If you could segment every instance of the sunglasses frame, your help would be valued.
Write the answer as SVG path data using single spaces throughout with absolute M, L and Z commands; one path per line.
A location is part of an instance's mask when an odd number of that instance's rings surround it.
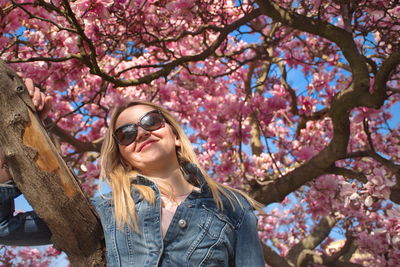
M 166 120 L 163 114 L 159 109 L 155 109 L 148 112 L 141 116 L 137 123 L 131 123 L 123 125 L 119 127 L 114 131 L 112 135 L 115 141 L 120 145 L 127 146 L 131 144 L 136 140 L 138 132 L 138 128 L 140 127 L 146 131 L 154 131 L 160 129 L 165 126 Z M 122 128 L 133 125 L 136 127 L 137 134 L 136 132 L 136 137 L 128 144 L 122 144 L 119 140 L 115 133 Z M 156 129 L 152 130 L 148 130 L 143 127 L 141 122 L 143 118 L 152 113 L 157 113 L 161 116 L 162 120 L 162 123 L 160 127 Z

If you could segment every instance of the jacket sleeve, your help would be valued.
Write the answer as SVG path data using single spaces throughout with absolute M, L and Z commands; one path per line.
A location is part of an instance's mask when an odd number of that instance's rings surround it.
M 235 246 L 235 266 L 238 267 L 252 266 L 253 267 L 265 267 L 263 252 L 259 238 L 257 228 L 257 218 L 254 213 L 252 209 L 249 207 L 245 208 L 242 222 L 237 230 L 237 236 Z
M 19 213 L 14 216 L 14 199 L 22 194 L 14 184 L 7 183 L 5 184 L 0 184 L 0 244 L 15 246 L 32 246 L 50 244 L 51 233 L 47 226 L 37 215 L 34 211 Z

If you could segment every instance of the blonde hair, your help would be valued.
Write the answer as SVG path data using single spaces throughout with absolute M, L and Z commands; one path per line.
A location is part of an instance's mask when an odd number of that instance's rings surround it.
M 132 170 L 123 160 L 119 152 L 118 146 L 112 135 L 115 130 L 115 123 L 122 111 L 130 107 L 137 105 L 146 105 L 152 107 L 161 111 L 166 121 L 171 127 L 174 133 L 180 141 L 180 147 L 177 147 L 177 155 L 181 170 L 184 163 L 193 163 L 198 167 L 210 189 L 214 200 L 218 208 L 222 211 L 224 207 L 221 195 L 222 194 L 228 199 L 233 208 L 232 195 L 241 206 L 241 203 L 234 192 L 241 194 L 254 208 L 259 209 L 260 205 L 246 194 L 240 191 L 218 183 L 211 178 L 200 165 L 189 140 L 177 121 L 168 110 L 159 105 L 145 101 L 137 100 L 126 104 L 115 107 L 112 113 L 110 124 L 105 137 L 101 150 L 101 159 L 100 163 L 101 167 L 99 183 L 99 189 L 101 193 L 101 184 L 104 179 L 112 189 L 112 199 L 114 206 L 114 215 L 119 229 L 126 225 L 135 231 L 139 232 L 138 220 L 135 208 L 135 203 L 130 192 L 133 188 L 140 194 L 142 198 L 152 204 L 155 204 L 155 192 L 151 187 L 132 183 L 130 178 L 135 177 L 139 174 L 136 170 Z M 161 184 L 156 183 L 162 193 L 168 193 L 169 189 Z

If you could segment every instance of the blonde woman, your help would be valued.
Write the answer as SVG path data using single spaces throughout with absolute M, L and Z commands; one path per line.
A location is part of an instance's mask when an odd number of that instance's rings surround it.
M 110 123 L 101 151 L 101 176 L 111 187 L 111 193 L 93 198 L 92 202 L 100 216 L 106 242 L 106 258 L 108 266 L 253 266 L 264 266 L 262 251 L 257 233 L 256 218 L 253 211 L 254 201 L 245 194 L 216 182 L 210 178 L 200 165 L 188 139 L 179 124 L 167 110 L 157 104 L 141 101 L 136 101 L 115 108 Z M 17 215 L 18 218 L 12 216 L 12 201 L 19 193 L 12 183 L 6 181 L 11 178 L 4 170 L 0 170 L 0 182 L 4 182 L 0 189 L 0 242 L 9 245 L 35 245 L 49 242 L 51 234 L 44 223 L 32 212 Z M 46 109 L 46 105 L 42 105 L 41 109 Z

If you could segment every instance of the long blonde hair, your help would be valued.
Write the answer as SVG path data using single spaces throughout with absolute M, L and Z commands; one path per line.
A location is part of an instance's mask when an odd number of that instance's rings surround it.
M 99 188 L 104 179 L 112 189 L 112 199 L 114 206 L 114 211 L 117 227 L 120 229 L 125 225 L 137 232 L 139 232 L 138 220 L 135 208 L 135 203 L 130 192 L 133 189 L 140 193 L 141 197 L 150 203 L 155 204 L 155 193 L 153 189 L 148 186 L 136 184 L 132 183 L 130 178 L 135 177 L 139 174 L 136 170 L 132 170 L 123 160 L 119 152 L 118 146 L 112 135 L 115 130 L 115 123 L 122 111 L 130 107 L 137 105 L 146 105 L 152 107 L 161 111 L 166 121 L 171 127 L 174 133 L 180 141 L 180 147 L 177 147 L 177 157 L 182 168 L 182 163 L 192 163 L 197 165 L 210 189 L 215 202 L 218 208 L 222 211 L 224 207 L 221 195 L 222 194 L 228 199 L 233 208 L 232 195 L 239 204 L 241 203 L 234 192 L 241 194 L 254 207 L 258 209 L 259 205 L 256 201 L 252 199 L 246 194 L 240 191 L 218 183 L 209 177 L 207 173 L 200 165 L 189 140 L 177 121 L 168 110 L 159 105 L 147 101 L 137 100 L 126 104 L 115 107 L 112 113 L 109 128 L 106 134 L 101 150 L 101 158 L 100 163 L 101 167 L 99 183 Z M 160 191 L 166 190 L 163 187 Z M 228 195 L 227 191 L 232 193 Z

